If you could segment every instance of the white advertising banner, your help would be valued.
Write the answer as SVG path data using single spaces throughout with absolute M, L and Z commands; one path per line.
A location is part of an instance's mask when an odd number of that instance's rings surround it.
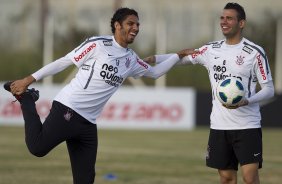
M 186 130 L 191 129 L 195 126 L 195 115 L 196 93 L 193 88 L 162 88 L 164 89 L 150 87 L 142 88 L 122 87 L 111 97 L 97 121 L 98 128 L 134 129 Z M 23 119 L 19 102 L 13 103 L 14 97 L 3 89 L 1 89 L 0 106 L 0 125 L 23 125 Z M 31 85 L 40 91 L 40 98 L 36 103 L 37 110 L 43 122 L 49 112 L 52 101 L 55 96 L 63 86 L 54 85 L 50 86 Z

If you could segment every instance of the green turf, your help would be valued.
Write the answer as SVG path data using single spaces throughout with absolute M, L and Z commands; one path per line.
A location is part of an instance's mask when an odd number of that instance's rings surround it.
M 130 130 L 126 131 L 116 130 L 99 130 L 99 149 L 96 168 L 97 170 L 96 183 L 101 184 L 201 184 L 205 183 L 212 184 L 218 184 L 218 178 L 217 171 L 206 167 L 205 164 L 206 144 L 208 136 L 208 128 L 202 128 L 194 131 L 136 131 Z M 29 153 L 25 145 L 23 127 L 10 127 L 0 126 L 0 184 L 48 184 L 52 183 L 59 184 L 71 184 L 72 180 L 69 160 L 65 144 L 60 145 L 50 152 L 46 157 L 40 158 L 36 158 Z M 263 133 L 264 145 L 264 160 L 263 169 L 260 170 L 261 183 L 270 184 L 276 184 L 281 183 L 282 177 L 282 129 L 264 129 Z M 103 177 L 108 174 L 112 174 L 116 176 L 116 180 L 112 181 Z M 240 178 L 239 184 L 242 183 Z

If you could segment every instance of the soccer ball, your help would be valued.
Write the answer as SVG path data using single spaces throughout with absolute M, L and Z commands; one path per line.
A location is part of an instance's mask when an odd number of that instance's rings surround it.
M 240 80 L 236 78 L 232 77 L 233 78 L 226 78 L 226 79 L 219 82 L 218 84 L 216 93 L 217 97 L 222 104 L 229 106 L 235 106 L 239 103 L 240 103 L 243 98 L 245 94 L 245 91 L 243 86 Z

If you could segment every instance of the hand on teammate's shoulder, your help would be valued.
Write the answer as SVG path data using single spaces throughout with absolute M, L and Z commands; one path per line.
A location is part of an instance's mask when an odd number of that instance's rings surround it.
M 189 49 L 184 49 L 178 52 L 177 53 L 180 59 L 186 56 L 198 53 L 199 51 L 196 49 L 191 48 Z

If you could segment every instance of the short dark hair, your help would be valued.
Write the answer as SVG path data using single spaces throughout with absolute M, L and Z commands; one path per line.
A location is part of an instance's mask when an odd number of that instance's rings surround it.
M 238 21 L 245 20 L 246 20 L 246 15 L 243 7 L 237 3 L 229 2 L 231 3 L 227 3 L 224 8 L 225 9 L 233 9 L 237 11 L 237 15 Z
M 127 17 L 127 16 L 132 15 L 134 15 L 139 18 L 138 15 L 138 13 L 133 9 L 128 8 L 124 7 L 126 8 L 121 8 L 117 9 L 113 16 L 111 20 L 111 27 L 112 33 L 115 33 L 115 28 L 114 24 L 116 21 L 120 23 L 121 25 L 122 23 Z

